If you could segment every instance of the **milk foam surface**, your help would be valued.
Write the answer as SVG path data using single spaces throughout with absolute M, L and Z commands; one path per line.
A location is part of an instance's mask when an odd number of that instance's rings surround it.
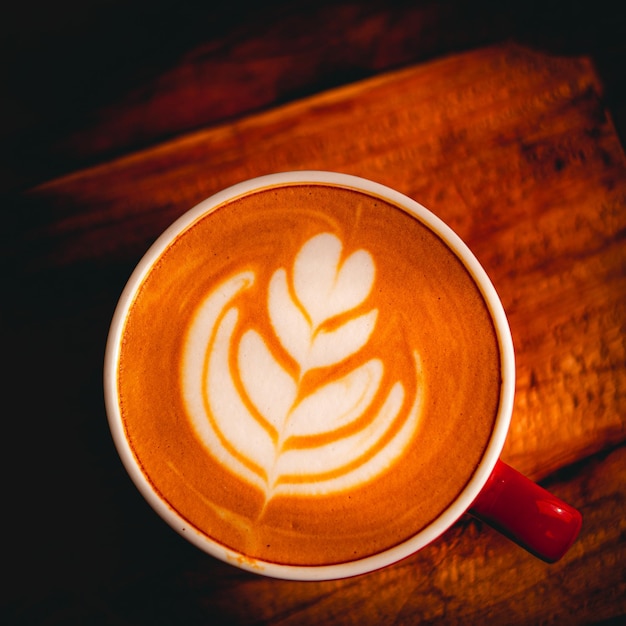
M 123 332 L 118 371 L 119 404 L 127 439 L 144 475 L 162 499 L 196 530 L 247 556 L 282 563 L 315 565 L 354 560 L 393 546 L 422 529 L 454 500 L 472 475 L 488 443 L 499 404 L 501 379 L 498 343 L 488 309 L 469 272 L 439 237 L 414 217 L 382 199 L 355 190 L 312 184 L 265 189 L 229 202 L 197 220 L 169 245 L 142 281 L 130 307 Z
M 262 490 L 266 499 L 282 494 L 310 496 L 351 489 L 382 472 L 402 453 L 414 434 L 422 408 L 419 381 L 419 356 L 415 351 L 415 368 L 404 373 L 419 382 L 415 397 L 408 398 L 402 381 L 392 381 L 383 387 L 384 362 L 379 358 L 366 358 L 347 373 L 336 377 L 330 372 L 327 380 L 308 394 L 302 394 L 301 382 L 312 369 L 332 368 L 362 350 L 375 330 L 378 309 L 352 314 L 368 298 L 375 281 L 375 260 L 362 248 L 343 258 L 343 244 L 333 233 L 321 233 L 306 241 L 296 256 L 292 268 L 275 268 L 267 287 L 267 310 L 273 336 L 267 340 L 255 329 L 245 329 L 237 345 L 233 338 L 238 322 L 237 294 L 254 284 L 255 276 L 249 272 L 234 274 L 212 291 L 201 305 L 186 340 L 182 373 L 185 403 L 195 429 L 209 452 L 237 476 Z M 292 373 L 285 368 L 272 350 L 277 340 L 297 366 Z M 378 395 L 382 397 L 378 409 L 368 414 L 368 410 Z

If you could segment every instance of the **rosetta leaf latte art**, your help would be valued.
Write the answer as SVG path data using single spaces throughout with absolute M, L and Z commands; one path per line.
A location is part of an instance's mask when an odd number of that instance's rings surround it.
M 275 337 L 264 337 L 256 328 L 239 328 L 239 295 L 254 285 L 257 277 L 251 272 L 236 273 L 215 288 L 198 308 L 185 344 L 182 377 L 185 404 L 197 436 L 213 457 L 227 469 L 263 492 L 267 503 L 278 494 L 316 495 L 353 488 L 382 473 L 403 451 L 415 432 L 421 411 L 421 368 L 418 354 L 413 350 L 417 390 L 410 399 L 402 381 L 384 383 L 385 365 L 381 358 L 364 350 L 377 326 L 378 308 L 356 312 L 370 297 L 376 276 L 376 264 L 370 253 L 360 248 L 345 258 L 342 241 L 334 234 L 322 233 L 304 242 L 290 267 L 275 268 L 267 285 L 267 314 Z M 302 379 L 313 370 L 323 371 L 322 382 L 303 393 Z M 295 369 L 286 365 L 276 350 L 275 338 L 296 365 Z M 334 368 L 354 356 L 357 364 L 348 372 Z

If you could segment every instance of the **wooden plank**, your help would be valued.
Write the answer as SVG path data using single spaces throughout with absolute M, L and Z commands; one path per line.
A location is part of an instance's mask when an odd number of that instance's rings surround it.
M 31 191 L 25 215 L 42 220 L 29 235 L 35 243 L 45 235 L 47 250 L 28 259 L 32 268 L 136 258 L 169 222 L 204 197 L 244 178 L 287 169 L 332 169 L 373 178 L 414 197 L 449 223 L 472 247 L 494 281 L 510 317 L 519 368 L 516 410 L 504 458 L 537 479 L 588 454 L 625 440 L 623 416 L 626 411 L 624 322 L 626 318 L 626 256 L 622 238 L 626 222 L 625 157 L 602 107 L 600 89 L 591 65 L 584 59 L 553 58 L 512 46 L 491 48 L 390 74 L 317 96 L 229 125 L 200 132 L 45 184 Z
M 404 0 L 328 0 L 304 1 L 266 0 L 262 3 L 235 1 L 190 8 L 181 3 L 95 0 L 86 7 L 76 0 L 64 0 L 62 9 L 39 0 L 24 5 L 14 3 L 7 7 L 0 25 L 0 64 L 3 78 L 0 105 L 0 189 L 32 184 L 208 125 L 221 123 L 337 86 L 443 55 L 514 40 L 554 53 L 590 55 L 599 69 L 612 113 L 620 119 L 623 139 L 624 102 L 623 67 L 626 50 L 621 22 L 607 0 L 576 4 L 553 0 L 546 6 L 520 0 L 499 4 L 488 0 L 447 0 L 411 2 Z

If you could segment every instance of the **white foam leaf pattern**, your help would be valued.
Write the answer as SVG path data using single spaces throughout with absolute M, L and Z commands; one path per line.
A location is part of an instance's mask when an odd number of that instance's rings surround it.
M 297 385 L 293 379 L 277 361 L 257 331 L 249 330 L 242 336 L 238 352 L 238 366 L 241 379 L 250 400 L 258 412 L 279 432 L 283 425 L 285 417 L 295 402 L 297 391 Z
M 272 460 L 275 452 L 273 443 L 270 436 L 252 416 L 242 399 L 230 373 L 229 364 L 232 337 L 239 314 L 234 307 L 227 311 L 217 329 L 212 350 L 208 362 L 206 384 L 208 390 L 207 399 L 218 432 L 225 440 L 237 443 L 236 450 L 246 458 L 263 467 L 267 467 Z M 219 390 L 219 394 L 212 391 Z
M 324 234 L 315 237 L 304 246 L 294 262 L 293 282 L 301 304 L 305 308 L 306 316 L 291 295 L 286 271 L 281 267 L 274 273 L 270 281 L 268 299 L 270 319 L 277 336 L 285 349 L 300 366 L 301 376 L 310 369 L 329 366 L 340 362 L 360 350 L 369 340 L 377 319 L 376 309 L 350 320 L 330 331 L 320 327 L 324 322 L 361 304 L 371 289 L 375 273 L 371 256 L 364 251 L 355 251 L 339 269 L 341 242 L 333 235 Z M 313 296 L 313 287 L 307 285 L 309 279 L 320 291 L 316 300 Z M 344 292 L 341 296 L 339 290 Z
M 274 273 L 269 283 L 268 298 L 268 309 L 270 320 L 278 338 L 285 349 L 294 359 L 299 364 L 305 361 L 310 348 L 312 331 L 310 324 L 289 293 L 286 271 L 281 268 Z
M 357 250 L 340 265 L 343 244 L 334 234 L 322 233 L 310 239 L 301 249 L 295 259 L 293 282 L 296 296 L 307 312 L 313 327 L 318 327 L 325 321 L 337 315 L 350 310 L 361 304 L 367 297 L 371 290 L 374 281 L 375 267 L 371 256 L 366 250 Z
M 423 404 L 423 393 L 419 387 L 409 411 L 400 428 L 385 445 L 377 449 L 377 444 L 389 431 L 399 409 L 404 391 L 402 384 L 398 382 L 392 388 L 372 427 L 350 437 L 318 447 L 307 449 L 292 449 L 281 455 L 276 473 L 280 475 L 295 475 L 301 478 L 296 482 L 280 484 L 273 492 L 295 495 L 311 495 L 332 493 L 370 480 L 388 468 L 399 455 L 403 452 L 418 426 Z M 340 469 L 347 465 L 346 461 L 353 461 L 353 467 L 347 471 L 333 475 L 333 468 Z M 418 355 L 414 353 L 417 376 L 421 383 L 421 365 Z M 365 458 L 358 462 L 361 455 Z M 368 456 L 373 449 L 374 453 Z
M 382 472 L 398 457 L 415 432 L 421 411 L 421 370 L 419 356 L 414 352 L 418 388 L 412 401 L 406 397 L 405 387 L 400 381 L 383 383 L 384 363 L 374 357 L 337 376 L 331 368 L 359 352 L 369 340 L 379 317 L 376 309 L 350 317 L 350 313 L 364 302 L 372 288 L 375 272 L 373 259 L 365 250 L 357 250 L 341 264 L 342 244 L 336 236 L 325 233 L 312 238 L 301 249 L 293 263 L 290 287 L 288 270 L 276 268 L 267 287 L 268 316 L 280 344 L 298 365 L 298 371 L 288 370 L 272 347 L 274 343 L 254 329 L 238 329 L 239 313 L 234 303 L 242 291 L 253 286 L 256 277 L 250 272 L 237 273 L 216 287 L 200 306 L 185 342 L 182 376 L 184 400 L 196 433 L 213 457 L 231 472 L 265 492 L 266 502 L 278 494 L 310 495 L 354 487 Z M 330 368 L 324 382 L 303 396 L 302 377 L 312 368 Z M 340 325 L 324 324 L 342 314 Z
M 339 363 L 360 350 L 368 341 L 374 328 L 378 311 L 374 310 L 348 321 L 338 328 L 332 331 L 321 330 L 312 340 L 309 352 L 301 364 L 303 370 L 325 367 Z
M 192 424 L 199 437 L 214 458 L 245 480 L 265 491 L 267 483 L 267 472 L 257 470 L 270 466 L 274 459 L 275 449 L 273 439 L 260 425 L 255 423 L 233 383 L 228 364 L 228 352 L 238 314 L 236 309 L 227 310 L 230 304 L 240 293 L 254 284 L 255 276 L 250 272 L 243 272 L 233 276 L 218 286 L 205 300 L 196 314 L 185 342 L 184 360 L 181 378 L 184 401 Z M 221 390 L 219 394 L 213 393 L 217 389 Z
M 349 373 L 340 379 L 326 384 L 302 400 L 292 411 L 285 433 L 285 439 L 291 436 L 305 436 L 325 434 L 344 427 L 360 417 L 371 404 L 379 388 L 383 373 L 383 363 L 378 359 L 373 359 Z M 328 406 L 332 406 L 334 411 L 328 412 Z
M 369 428 L 361 430 L 348 436 L 317 446 L 302 449 L 298 448 L 288 450 L 281 455 L 278 461 L 278 475 L 288 475 L 307 476 L 335 471 L 346 464 L 346 459 L 353 459 L 355 450 L 367 452 L 372 444 L 376 444 L 393 422 L 402 405 L 404 394 L 402 384 L 396 384 L 391 390 L 381 410 Z

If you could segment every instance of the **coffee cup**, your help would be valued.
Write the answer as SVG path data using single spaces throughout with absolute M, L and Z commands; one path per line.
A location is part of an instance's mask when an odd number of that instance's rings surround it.
M 255 573 L 292 580 L 336 579 L 366 573 L 399 561 L 430 544 L 466 513 L 479 517 L 546 562 L 558 561 L 576 539 L 582 522 L 579 512 L 499 460 L 512 416 L 515 381 L 514 348 L 505 312 L 491 281 L 471 251 L 449 227 L 419 203 L 390 188 L 359 177 L 332 172 L 298 171 L 266 175 L 229 187 L 188 210 L 157 239 L 133 271 L 115 310 L 106 347 L 104 385 L 107 415 L 115 445 L 126 470 L 145 499 L 172 528 L 209 555 Z

